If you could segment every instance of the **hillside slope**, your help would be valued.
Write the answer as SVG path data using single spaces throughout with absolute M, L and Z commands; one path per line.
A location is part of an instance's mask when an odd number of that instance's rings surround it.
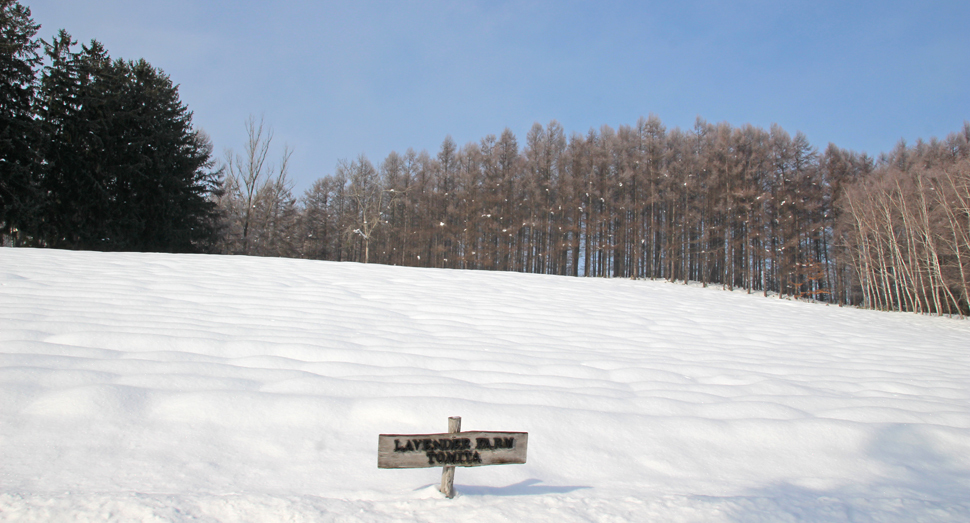
M 189 521 L 898 521 L 969 521 L 970 515 L 970 323 L 960 320 L 832 307 L 653 281 L 604 280 L 242 257 L 78 252 L 2 248 L 0 252 L 0 521 L 90 520 Z M 529 431 L 528 464 L 457 469 L 457 498 L 448 501 L 435 491 L 439 469 L 379 470 L 376 466 L 377 434 L 443 432 L 454 415 L 462 416 L 463 429 Z

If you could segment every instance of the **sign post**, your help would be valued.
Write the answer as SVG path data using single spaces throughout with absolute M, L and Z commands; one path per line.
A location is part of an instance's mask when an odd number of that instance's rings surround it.
M 456 466 L 467 467 L 503 464 L 524 464 L 526 460 L 528 437 L 527 432 L 498 432 L 480 431 L 460 432 L 461 421 L 461 417 L 449 417 L 449 433 L 408 435 L 400 434 L 379 434 L 378 457 L 378 468 L 404 468 L 443 467 L 440 491 L 451 499 L 455 493 L 453 485 Z
M 455 473 L 455 465 L 445 465 L 442 471 L 441 484 L 438 490 L 450 499 L 454 497 L 454 489 L 453 484 Z M 448 420 L 449 434 L 455 434 L 460 433 L 461 417 L 449 417 Z

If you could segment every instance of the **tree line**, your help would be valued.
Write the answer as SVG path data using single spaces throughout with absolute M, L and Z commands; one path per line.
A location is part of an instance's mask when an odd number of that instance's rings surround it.
M 180 101 L 177 88 L 166 74 L 145 61 L 113 60 L 97 40 L 80 47 L 64 29 L 48 42 L 36 37 L 39 26 L 31 20 L 30 9 L 13 0 L 0 0 L 0 217 L 0 234 L 6 244 L 79 249 L 187 252 L 211 250 L 217 238 L 219 220 L 213 196 L 220 191 L 222 173 L 212 170 L 211 143 L 205 134 L 192 128 L 190 110 Z
M 250 144 L 232 165 L 248 167 L 228 177 L 220 204 L 231 224 L 221 252 L 443 268 L 512 271 L 558 275 L 665 279 L 884 309 L 966 314 L 967 276 L 970 272 L 970 176 L 968 148 L 970 126 L 942 140 L 903 145 L 877 159 L 830 145 L 820 153 L 801 132 L 792 136 L 776 125 L 767 130 L 748 125 L 737 127 L 698 120 L 691 130 L 667 129 L 655 115 L 616 129 L 607 126 L 567 137 L 560 123 L 534 124 L 521 145 L 510 129 L 460 147 L 448 136 L 434 156 L 424 151 L 393 152 L 376 166 L 363 155 L 339 163 L 333 174 L 319 180 L 298 199 L 287 185 L 284 154 L 279 169 L 258 176 L 253 166 L 264 165 L 268 143 L 261 124 L 249 121 Z

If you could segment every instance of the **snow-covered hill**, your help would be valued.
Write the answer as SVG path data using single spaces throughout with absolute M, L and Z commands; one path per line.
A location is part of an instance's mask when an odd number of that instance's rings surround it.
M 0 521 L 750 521 L 970 521 L 970 321 L 839 308 L 653 281 L 584 279 L 241 257 L 77 252 L 4 248 L 0 250 Z M 443 432 L 454 415 L 462 416 L 462 429 L 529 431 L 528 464 L 457 469 L 455 500 L 444 499 L 435 489 L 441 469 L 383 470 L 376 467 L 377 434 Z

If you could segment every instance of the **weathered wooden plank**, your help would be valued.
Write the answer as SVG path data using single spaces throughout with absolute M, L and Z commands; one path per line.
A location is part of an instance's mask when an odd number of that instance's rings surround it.
M 528 432 L 519 432 L 470 431 L 466 432 L 430 434 L 379 434 L 378 457 L 378 468 L 417 468 L 447 466 L 471 467 L 489 465 L 526 463 Z

